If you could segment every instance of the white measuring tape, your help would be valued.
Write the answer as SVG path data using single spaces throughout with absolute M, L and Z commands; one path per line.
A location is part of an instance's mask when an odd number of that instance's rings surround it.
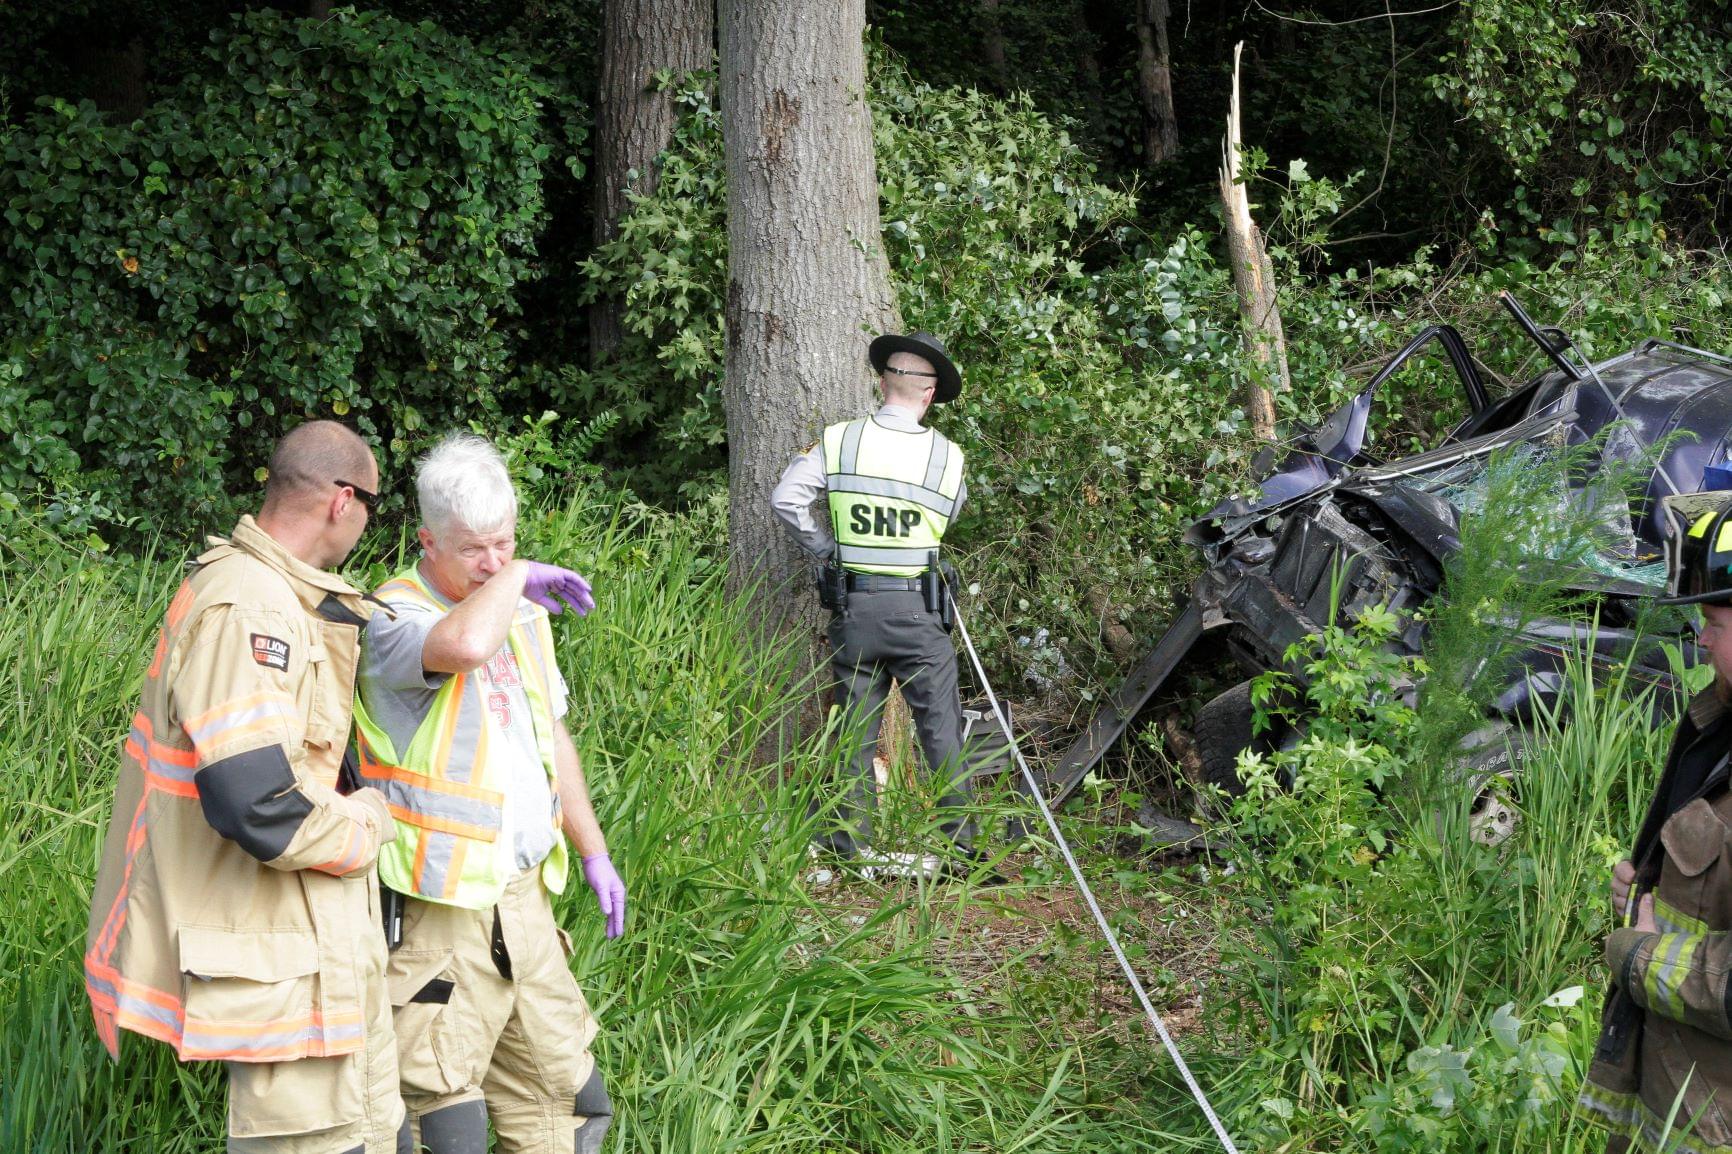
M 1037 806 L 1100 930 L 1153 1027 L 1224 1149 L 1230 1154 L 1238 1154 L 1238 1150 L 1181 1054 L 1163 1021 L 1155 1009 L 1102 911 L 1054 817 L 1044 798 L 1041 786 L 1031 771 L 988 679 L 959 610 L 955 612 L 956 625 L 975 671 L 1022 774 L 1030 796 Z

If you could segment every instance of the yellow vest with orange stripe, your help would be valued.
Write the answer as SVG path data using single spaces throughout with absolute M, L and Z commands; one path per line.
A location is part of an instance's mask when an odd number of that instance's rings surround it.
M 359 692 L 353 707 L 362 782 L 384 793 L 397 824 L 397 838 L 381 851 L 378 864 L 381 881 L 393 890 L 429 901 L 470 909 L 484 909 L 496 904 L 514 870 L 513 840 L 504 826 L 512 747 L 496 731 L 497 724 L 472 674 L 458 673 L 443 682 L 407 748 L 398 752 L 390 736 L 371 717 Z M 514 615 L 507 641 L 521 669 L 540 758 L 547 775 L 557 823 L 558 802 L 549 680 L 554 647 L 546 610 L 524 601 Z M 388 604 L 394 600 L 421 605 L 440 613 L 447 611 L 412 567 L 383 584 L 374 594 Z M 569 868 L 565 839 L 560 835 L 540 868 L 544 884 L 555 894 L 564 890 Z

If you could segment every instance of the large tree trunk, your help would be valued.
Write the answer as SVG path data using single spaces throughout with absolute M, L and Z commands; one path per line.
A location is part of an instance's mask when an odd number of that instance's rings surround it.
M 1220 187 L 1228 252 L 1236 286 L 1243 334 L 1253 369 L 1246 382 L 1245 407 L 1255 435 L 1262 441 L 1275 440 L 1273 390 L 1290 388 L 1283 328 L 1278 306 L 1273 271 L 1258 228 L 1252 218 L 1242 170 L 1239 86 L 1240 44 L 1235 48 L 1233 82 L 1220 177 Z
M 1173 156 L 1178 147 L 1178 134 L 1172 88 L 1168 26 L 1169 0 L 1138 0 L 1137 33 L 1139 42 L 1138 85 L 1143 110 L 1144 150 L 1146 164 L 1152 167 Z
M 677 76 L 710 68 L 714 36 L 714 0 L 607 0 L 604 15 L 602 58 L 596 113 L 593 237 L 597 247 L 614 239 L 620 217 L 628 207 L 627 192 L 652 195 L 660 179 L 656 159 L 668 146 L 678 113 L 671 92 L 653 90 L 655 73 L 665 68 Z M 592 364 L 603 360 L 619 346 L 621 334 L 618 300 L 602 299 L 590 306 L 589 323 Z
M 818 658 L 819 612 L 808 575 L 810 564 L 772 516 L 768 496 L 788 462 L 814 442 L 826 424 L 868 412 L 872 386 L 866 351 L 872 334 L 896 327 L 896 315 L 881 238 L 876 170 L 865 89 L 863 0 L 827 0 L 822 18 L 807 0 L 720 0 L 721 94 L 728 188 L 729 273 L 724 401 L 729 451 L 730 592 L 750 598 L 754 619 L 762 623 L 766 640 L 793 637 L 796 679 L 811 673 Z

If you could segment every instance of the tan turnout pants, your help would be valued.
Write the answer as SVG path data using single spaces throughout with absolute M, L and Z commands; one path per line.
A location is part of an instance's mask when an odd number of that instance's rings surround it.
M 599 1028 L 569 968 L 570 939 L 557 924 L 538 869 L 512 879 L 496 908 L 469 910 L 409 899 L 405 905 L 401 946 L 390 954 L 387 972 L 396 1029 L 403 1097 L 418 1145 L 425 1140 L 439 1154 L 420 1121 L 456 1105 L 484 1100 L 502 1154 L 572 1154 L 576 1133 L 589 1119 L 575 1112 L 579 1092 L 590 1079 L 595 1064 L 588 1047 Z M 496 961 L 496 924 L 505 959 Z
M 398 1059 L 385 977 L 386 951 L 378 908 L 377 886 L 370 874 L 352 883 L 368 891 L 367 914 L 355 931 L 373 948 L 358 950 L 357 979 L 365 1009 L 365 1048 L 356 1054 L 273 1063 L 225 1062 L 229 1077 L 229 1153 L 242 1154 L 394 1154 L 405 1114 L 400 1094 Z

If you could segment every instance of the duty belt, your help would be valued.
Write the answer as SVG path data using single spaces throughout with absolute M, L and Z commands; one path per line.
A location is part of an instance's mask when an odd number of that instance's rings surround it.
M 847 590 L 851 592 L 915 591 L 922 591 L 922 579 L 918 577 L 904 577 L 846 571 L 845 576 Z

